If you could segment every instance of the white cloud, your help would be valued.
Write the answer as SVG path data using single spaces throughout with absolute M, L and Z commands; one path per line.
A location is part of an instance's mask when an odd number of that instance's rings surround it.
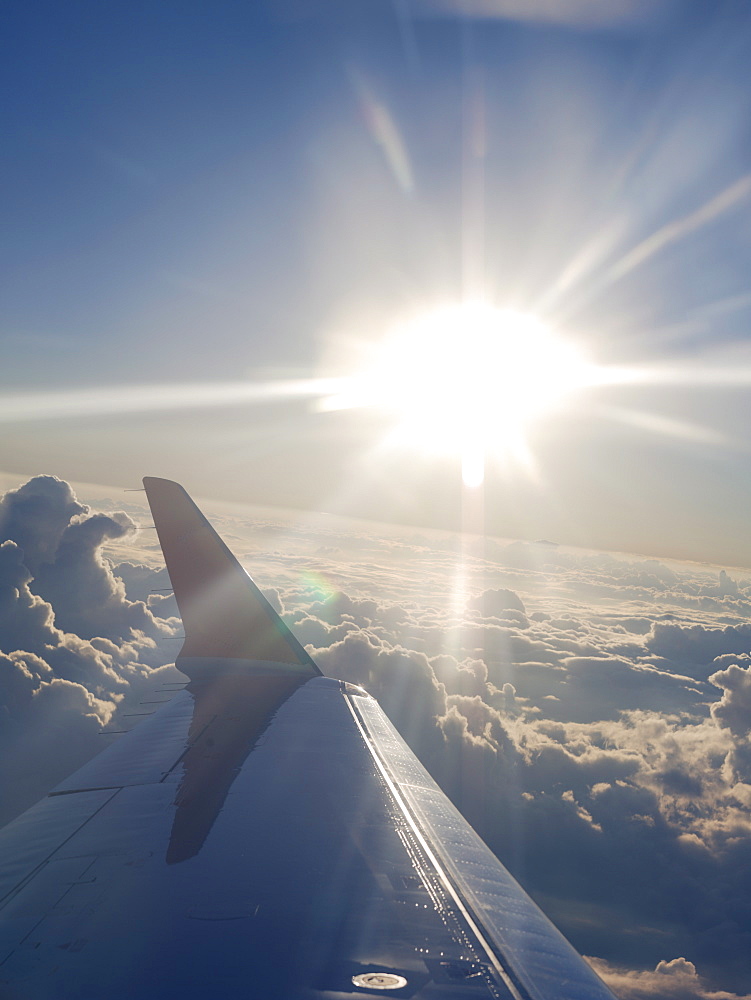
M 128 601 L 123 584 L 102 556 L 103 544 L 132 533 L 132 522 L 126 514 L 93 514 L 77 500 L 67 483 L 43 475 L 0 498 L 0 719 L 0 822 L 7 821 L 103 747 L 102 729 L 138 702 L 162 675 L 157 669 L 172 658 L 157 640 L 173 634 L 176 622 L 157 620 L 142 602 Z
M 639 971 L 619 968 L 597 958 L 588 958 L 589 962 L 602 979 L 613 989 L 622 1000 L 706 1000 L 749 1000 L 751 994 L 739 994 L 709 989 L 701 980 L 693 963 L 682 957 L 669 960 L 661 960 L 653 971 Z
M 736 664 L 732 664 L 725 669 L 712 674 L 709 679 L 712 684 L 724 691 L 722 698 L 711 706 L 712 718 L 723 728 L 729 731 L 732 737 L 733 745 L 726 759 L 727 777 L 729 781 L 747 782 L 751 780 L 751 667 L 744 668 Z

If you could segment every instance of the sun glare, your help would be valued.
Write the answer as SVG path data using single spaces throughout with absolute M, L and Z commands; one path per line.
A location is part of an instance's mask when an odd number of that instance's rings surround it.
M 525 455 L 525 431 L 531 423 L 557 409 L 576 390 L 593 383 L 594 366 L 576 349 L 535 316 L 478 302 L 449 306 L 423 315 L 394 329 L 373 351 L 365 370 L 349 381 L 347 405 L 376 407 L 396 415 L 395 439 L 425 452 L 455 453 L 461 456 L 463 480 L 467 486 L 478 486 L 483 482 L 486 459 Z

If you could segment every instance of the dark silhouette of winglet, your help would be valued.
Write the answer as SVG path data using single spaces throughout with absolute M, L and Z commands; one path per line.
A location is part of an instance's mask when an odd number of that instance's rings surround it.
M 177 482 L 146 476 L 143 482 L 176 599 L 183 621 L 186 638 L 176 664 L 191 677 L 190 660 L 230 660 L 263 665 L 271 672 L 291 672 L 301 677 L 321 675 L 319 669 L 184 489 Z

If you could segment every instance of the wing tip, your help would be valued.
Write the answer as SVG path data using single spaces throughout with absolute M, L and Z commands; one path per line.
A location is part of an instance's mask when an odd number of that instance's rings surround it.
M 166 491 L 178 491 L 188 496 L 187 490 L 179 483 L 175 481 L 161 477 L 145 476 L 142 479 L 143 486 L 148 495 L 149 492 Z
M 177 659 L 186 663 L 222 660 L 240 662 L 278 663 L 281 671 L 291 666 L 304 673 L 319 675 L 320 669 L 258 587 L 182 485 L 174 481 L 155 477 L 144 477 L 143 482 L 174 593 L 183 621 L 186 639 Z

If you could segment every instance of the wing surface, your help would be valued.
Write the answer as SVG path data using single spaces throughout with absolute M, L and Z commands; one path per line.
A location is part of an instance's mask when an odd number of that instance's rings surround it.
M 187 637 L 177 663 L 189 678 L 187 688 L 0 832 L 0 997 L 16 1000 L 87 998 L 293 998 L 339 1000 L 363 997 L 492 998 L 499 1000 L 612 1000 L 612 995 L 501 865 L 429 777 L 373 699 L 362 689 L 323 676 L 181 487 L 161 479 L 144 480 Z

